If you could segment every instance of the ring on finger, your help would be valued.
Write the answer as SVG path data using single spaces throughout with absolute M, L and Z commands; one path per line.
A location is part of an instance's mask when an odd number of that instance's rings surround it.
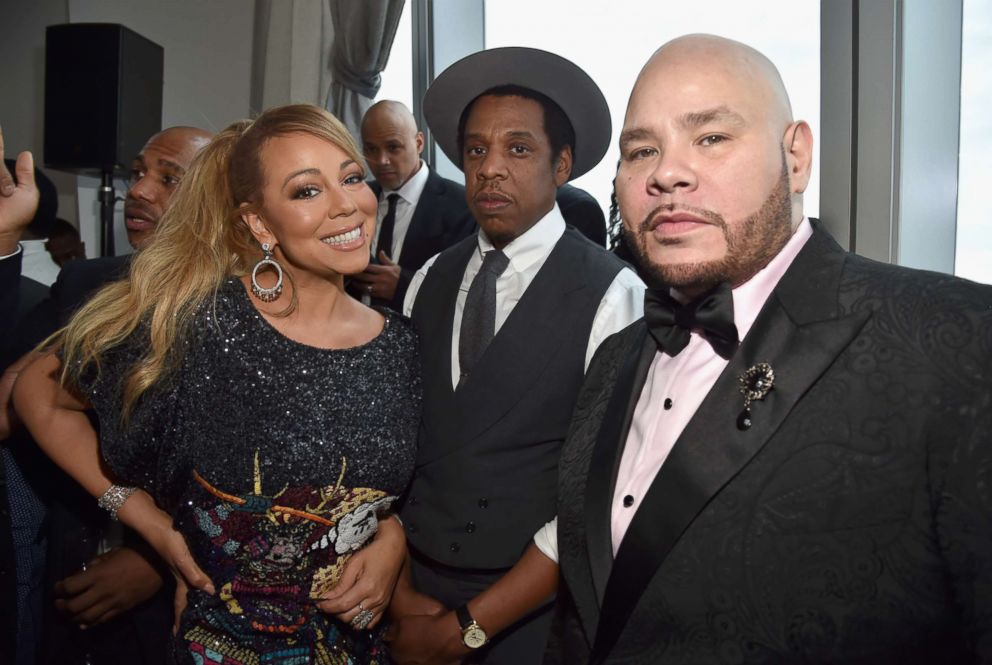
M 371 610 L 361 609 L 359 612 L 350 622 L 351 627 L 357 630 L 365 630 L 375 617 L 375 613 Z

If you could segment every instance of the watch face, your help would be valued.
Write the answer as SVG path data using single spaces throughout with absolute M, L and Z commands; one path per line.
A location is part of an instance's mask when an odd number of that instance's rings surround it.
M 487 643 L 487 637 L 484 631 L 477 625 L 471 625 L 463 631 L 463 641 L 466 646 L 473 649 L 477 649 Z

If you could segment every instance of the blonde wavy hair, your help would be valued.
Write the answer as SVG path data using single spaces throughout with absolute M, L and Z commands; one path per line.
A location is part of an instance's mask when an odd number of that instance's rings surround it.
M 47 343 L 63 350 L 62 384 L 75 383 L 92 364 L 99 371 L 102 356 L 144 325 L 148 328 L 148 344 L 143 356 L 130 367 L 124 379 L 122 413 L 125 422 L 140 396 L 167 375 L 178 363 L 184 335 L 197 309 L 207 300 L 213 298 L 226 277 L 246 275 L 263 253 L 240 215 L 260 209 L 264 175 L 261 153 L 268 139 L 301 132 L 331 142 L 359 164 L 365 164 L 352 136 L 340 121 L 323 109 L 310 105 L 290 105 L 268 109 L 254 120 L 234 122 L 197 153 L 158 224 L 153 241 L 133 258 L 128 278 L 104 287 Z M 295 305 L 295 300 L 280 314 L 288 314 Z

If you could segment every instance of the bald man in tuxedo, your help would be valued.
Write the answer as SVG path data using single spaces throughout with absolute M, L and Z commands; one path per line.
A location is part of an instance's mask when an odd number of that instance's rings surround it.
M 944 275 L 878 263 L 844 251 L 802 208 L 812 164 L 812 134 L 806 122 L 794 119 L 781 77 L 767 58 L 748 46 L 714 36 L 690 35 L 663 45 L 646 64 L 634 86 L 620 138 L 621 161 L 615 184 L 628 242 L 654 285 L 645 298 L 645 318 L 604 342 L 588 370 L 560 461 L 558 544 L 562 579 L 549 663 L 697 664 L 734 662 L 879 664 L 992 662 L 992 400 L 992 288 Z

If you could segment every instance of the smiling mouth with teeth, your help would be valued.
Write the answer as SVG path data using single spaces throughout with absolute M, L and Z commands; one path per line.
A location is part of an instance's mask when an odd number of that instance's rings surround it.
M 362 227 L 360 226 L 341 234 L 327 237 L 320 239 L 323 243 L 331 245 L 343 245 L 357 240 L 362 235 Z

